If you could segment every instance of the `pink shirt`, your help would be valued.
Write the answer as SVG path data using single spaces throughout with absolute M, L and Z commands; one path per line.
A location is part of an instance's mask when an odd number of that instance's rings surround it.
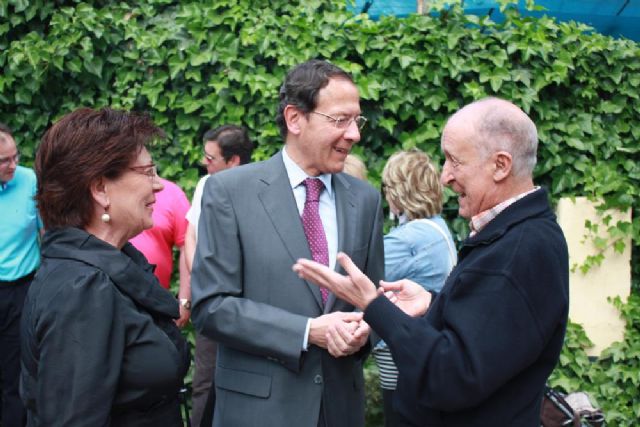
M 169 288 L 173 265 L 173 246 L 182 247 L 184 243 L 185 235 L 188 223 L 185 216 L 190 206 L 189 202 L 185 194 L 176 184 L 161 178 L 164 189 L 156 194 L 156 201 L 153 213 L 154 226 L 150 229 L 144 231 L 129 241 L 142 252 L 150 263 L 156 265 L 155 274 L 163 287 Z

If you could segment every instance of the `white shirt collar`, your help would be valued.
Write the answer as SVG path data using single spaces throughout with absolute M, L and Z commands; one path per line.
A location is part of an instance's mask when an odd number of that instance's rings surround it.
M 292 189 L 297 187 L 307 178 L 317 178 L 322 181 L 329 196 L 332 197 L 332 174 L 323 174 L 316 177 L 311 177 L 287 155 L 286 146 L 282 150 L 282 154 L 283 160 Z

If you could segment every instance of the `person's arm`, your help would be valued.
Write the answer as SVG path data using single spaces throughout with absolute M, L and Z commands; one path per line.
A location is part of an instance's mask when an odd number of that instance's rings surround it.
M 118 303 L 114 286 L 105 275 L 97 271 L 91 271 L 66 279 L 74 282 L 72 286 L 65 284 L 43 310 L 41 317 L 36 319 L 34 335 L 38 343 L 37 387 L 35 387 L 38 419 L 42 425 L 53 426 L 85 425 L 98 426 L 110 426 L 110 415 L 119 380 L 125 345 L 124 327 L 122 317 L 118 311 Z M 52 286 L 57 284 L 53 279 Z
M 192 269 L 195 252 L 196 244 L 196 240 L 195 225 L 189 222 L 187 228 L 185 236 L 184 249 L 185 266 L 189 275 L 192 271 Z
M 191 313 L 191 309 L 184 306 L 181 302 L 185 300 L 191 303 L 190 273 L 189 273 L 187 265 L 187 259 L 185 250 L 184 246 L 180 248 L 179 265 L 179 288 L 178 297 L 180 304 L 179 306 L 180 316 L 176 321 L 176 325 L 182 329 L 188 323 Z

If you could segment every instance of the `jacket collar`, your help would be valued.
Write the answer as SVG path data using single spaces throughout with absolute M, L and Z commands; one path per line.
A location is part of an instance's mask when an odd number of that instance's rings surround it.
M 120 291 L 128 296 L 138 305 L 155 314 L 169 316 L 175 318 L 180 317 L 177 303 L 171 294 L 161 287 L 153 274 L 153 268 L 147 261 L 143 254 L 129 243 L 120 250 L 81 229 L 75 228 L 61 228 L 47 231 L 44 236 L 42 254 L 46 258 L 71 259 L 83 262 L 103 271 Z
M 506 208 L 491 221 L 479 232 L 473 236 L 466 239 L 463 243 L 463 247 L 471 247 L 489 244 L 503 236 L 510 228 L 519 223 L 532 217 L 538 216 L 549 210 L 548 196 L 546 190 L 541 188 L 524 197 Z

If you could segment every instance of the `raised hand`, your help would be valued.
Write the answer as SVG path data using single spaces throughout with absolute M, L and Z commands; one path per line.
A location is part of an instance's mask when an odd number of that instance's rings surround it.
M 397 306 L 407 314 L 414 317 L 423 315 L 429 307 L 431 302 L 432 294 L 424 289 L 422 286 L 408 279 L 402 279 L 402 280 L 391 282 L 380 281 L 380 292 L 382 292 Z
M 293 269 L 300 277 L 316 284 L 327 288 L 339 298 L 352 304 L 362 310 L 377 296 L 376 287 L 371 281 L 351 260 L 345 253 L 338 253 L 337 260 L 347 273 L 347 275 L 342 275 L 322 264 L 306 259 L 300 259 L 294 264 Z

